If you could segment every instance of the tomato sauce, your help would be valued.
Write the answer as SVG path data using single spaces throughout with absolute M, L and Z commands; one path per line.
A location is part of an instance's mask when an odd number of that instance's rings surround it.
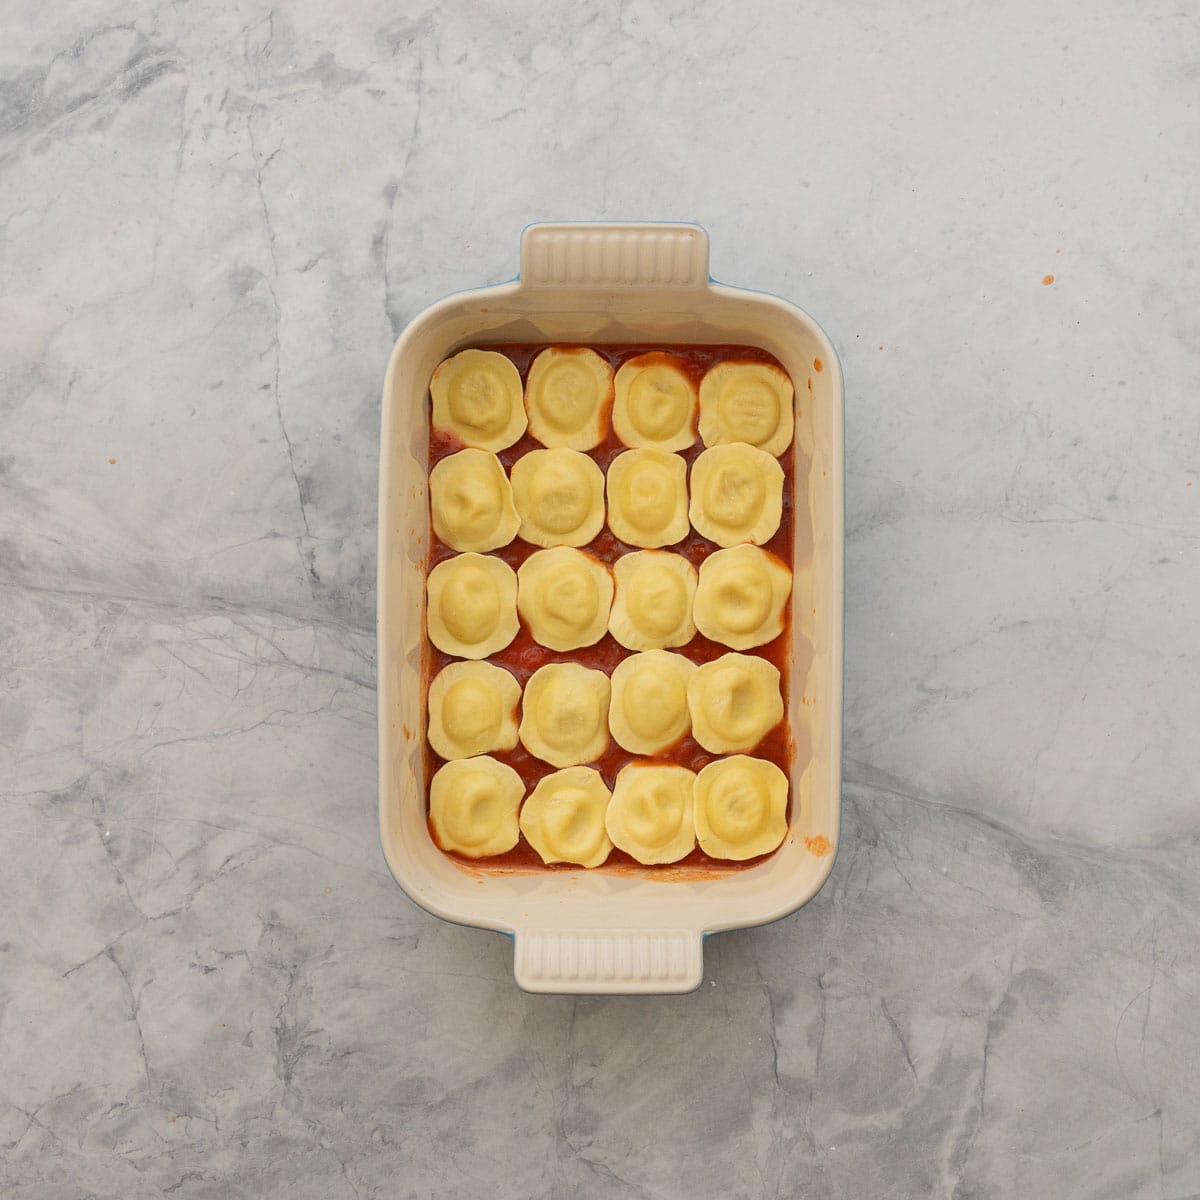
M 593 646 L 560 653 L 536 644 L 523 620 L 514 642 L 487 660 L 508 669 L 523 687 L 533 671 L 550 662 L 574 662 L 609 674 L 630 653 L 608 633 Z M 627 359 L 652 351 L 665 351 L 679 359 L 696 385 L 714 363 L 730 360 L 762 362 L 780 366 L 775 358 L 759 348 L 733 345 L 667 346 L 653 344 L 589 345 L 617 370 Z M 689 735 L 655 757 L 633 755 L 611 739 L 607 751 L 590 765 L 599 771 L 610 791 L 620 769 L 634 760 L 684 766 L 695 772 L 720 756 L 708 752 Z M 673 864 L 647 868 L 616 847 L 600 870 L 631 869 L 666 876 L 685 868 L 689 874 L 725 874 L 756 865 L 770 854 L 739 862 L 710 858 L 697 846 L 687 857 Z M 794 545 L 792 516 L 796 485 L 795 441 L 778 459 L 784 471 L 783 508 L 779 530 L 763 547 L 790 567 L 802 565 L 808 548 Z M 455 858 L 474 869 L 531 870 L 581 870 L 574 864 L 546 865 L 522 835 L 516 847 L 504 854 L 484 859 Z M 807 750 L 785 716 L 750 753 L 774 763 L 786 773 L 797 754 Z M 511 766 L 525 780 L 527 793 L 556 768 L 534 757 L 519 742 L 515 750 L 494 752 L 492 757 Z M 763 657 L 779 669 L 785 698 L 788 692 L 790 613 L 784 612 L 788 620 L 783 632 L 768 644 L 745 652 Z M 621 556 L 641 549 L 620 541 L 606 527 L 582 550 L 610 566 Z M 699 665 L 721 657 L 731 649 L 698 633 L 686 645 L 672 649 Z M 664 549 L 681 554 L 696 566 L 721 547 L 691 529 L 683 541 Z M 524 385 L 530 363 L 546 343 L 488 345 L 486 349 L 503 353 L 518 367 Z M 463 448 L 457 437 L 431 430 L 427 467 Z M 609 426 L 606 437 L 588 455 L 604 470 L 625 447 Z M 540 547 L 516 539 L 507 546 L 491 552 L 515 569 Z M 424 687 L 448 664 L 458 660 L 425 642 Z M 542 446 L 528 434 L 497 456 L 508 472 L 519 457 Z M 456 553 L 432 534 L 427 570 Z M 430 778 L 445 761 L 425 743 L 426 797 Z M 689 466 L 705 448 L 697 436 L 691 447 L 679 452 Z

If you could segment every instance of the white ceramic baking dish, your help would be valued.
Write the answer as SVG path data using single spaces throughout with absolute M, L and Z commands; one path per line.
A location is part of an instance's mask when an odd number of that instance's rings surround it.
M 817 893 L 830 872 L 838 839 L 841 772 L 843 548 L 843 390 L 838 361 L 830 342 L 808 315 L 777 297 L 717 284 L 708 276 L 708 237 L 702 228 L 688 224 L 542 224 L 527 228 L 521 242 L 521 275 L 510 283 L 451 296 L 427 308 L 402 332 L 389 359 L 382 399 L 378 568 L 378 685 L 381 841 L 395 879 L 415 902 L 446 920 L 510 933 L 515 939 L 515 977 L 522 989 L 541 992 L 649 993 L 689 991 L 703 980 L 702 943 L 707 934 L 770 922 L 799 908 Z M 789 834 L 777 853 L 751 868 L 724 875 L 620 867 L 600 870 L 503 872 L 467 866 L 440 852 L 428 835 L 423 777 L 424 701 L 422 680 L 424 572 L 430 542 L 426 482 L 429 379 L 439 361 L 466 345 L 516 342 L 750 344 L 774 354 L 794 379 L 797 394 L 796 573 L 792 604 L 793 647 L 787 704 L 797 741 Z

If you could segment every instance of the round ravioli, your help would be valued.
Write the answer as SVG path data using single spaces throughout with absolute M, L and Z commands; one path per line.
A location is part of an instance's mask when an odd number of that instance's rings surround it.
M 602 441 L 607 431 L 613 393 L 613 372 L 611 366 L 592 349 L 551 347 L 539 353 L 530 366 L 525 389 L 525 400 L 530 434 L 548 448 L 563 447 L 580 451 L 592 449 Z
M 587 544 L 599 533 L 604 523 L 604 477 L 598 465 L 585 454 L 572 449 L 557 448 L 531 451 L 516 461 L 510 472 L 516 508 L 521 520 L 519 536 L 527 542 L 544 547 L 563 545 L 578 547 Z
M 731 653 L 699 667 L 687 683 L 687 703 L 690 711 L 693 738 L 711 753 L 725 753 L 753 749 L 772 728 L 782 720 L 784 713 L 780 671 L 773 665 L 761 657 Z
M 538 783 L 520 811 L 520 830 L 546 864 L 566 862 L 590 868 L 602 865 L 613 848 L 604 823 L 610 795 L 598 771 L 587 767 L 576 766 L 552 773 Z
M 446 762 L 434 775 L 430 787 L 430 822 L 435 841 L 443 850 L 454 851 L 472 859 L 502 854 L 515 846 L 519 836 L 518 813 L 525 786 L 515 770 L 488 756 Z
M 631 447 L 675 451 L 687 448 L 695 441 L 697 393 L 682 361 L 664 351 L 638 355 L 622 365 L 615 377 L 613 427 L 622 443 Z
M 706 447 L 742 441 L 775 456 L 781 454 L 792 441 L 794 393 L 791 381 L 784 371 L 774 364 L 728 361 L 712 366 L 701 380 L 699 392 L 700 410 L 699 433 Z
M 701 535 L 725 548 L 744 543 L 762 545 L 778 531 L 782 515 L 784 472 L 778 461 L 764 451 L 744 443 L 732 443 L 705 449 L 692 466 L 689 519 Z
M 576 663 L 553 663 L 540 667 L 529 679 L 525 688 L 519 732 L 520 741 L 532 755 L 559 768 L 578 765 L 597 759 L 609 745 L 607 719 L 610 697 L 610 681 L 602 671 L 586 668 Z
M 636 754 L 655 755 L 674 744 L 689 731 L 691 724 L 688 702 L 688 683 L 698 668 L 685 657 L 662 650 L 653 650 L 632 655 L 619 663 L 612 673 L 609 724 L 613 738 L 625 749 Z
M 527 423 L 523 402 L 520 375 L 515 365 L 504 355 L 494 351 L 466 349 L 439 364 L 431 378 L 432 424 L 434 429 L 451 433 L 467 446 L 497 452 L 514 444 L 525 431 Z
M 786 810 L 788 790 L 787 776 L 773 763 L 743 755 L 737 755 L 712 762 L 697 774 L 694 791 L 694 812 L 695 830 L 701 849 L 712 858 L 740 861 L 768 853 L 780 845 L 787 832 Z
M 445 544 L 458 551 L 487 551 L 508 545 L 516 535 L 520 522 L 513 500 L 511 486 L 498 459 L 491 452 L 469 448 L 437 461 L 429 476 L 432 522 L 435 533 Z
M 701 564 L 693 608 L 693 616 L 697 629 L 705 636 L 738 651 L 765 644 L 780 634 L 784 627 L 784 612 L 792 582 L 792 572 L 775 556 L 755 546 L 741 545 L 715 552 Z
M 512 568 L 498 558 L 467 552 L 443 561 L 430 570 L 427 581 L 427 627 L 429 639 L 440 650 L 460 658 L 483 659 L 509 645 L 519 630 L 516 605 L 518 579 Z
M 468 661 L 448 664 L 431 682 L 428 695 L 428 740 L 435 752 L 443 758 L 453 760 L 514 748 L 518 742 L 516 712 L 520 699 L 520 686 L 512 674 L 503 668 L 484 662 Z
M 590 555 L 568 546 L 535 551 L 518 568 L 517 608 L 535 642 L 552 650 L 565 651 L 592 645 L 603 637 L 607 629 L 614 590 L 613 580 L 606 567 Z
M 630 650 L 647 650 L 681 646 L 691 640 L 696 631 L 692 613 L 697 584 L 696 568 L 682 556 L 668 552 L 646 550 L 625 555 L 614 563 L 615 597 L 609 623 L 610 632 L 618 643 Z
M 677 862 L 691 852 L 695 844 L 695 832 L 693 806 L 694 773 L 686 768 L 646 763 L 633 763 L 624 767 L 617 776 L 606 816 L 606 829 L 613 844 L 644 865 L 652 865 Z
M 619 454 L 609 465 L 607 479 L 608 525 L 614 536 L 629 544 L 646 548 L 657 548 L 675 543 L 687 536 L 689 529 L 687 507 L 686 463 L 679 455 L 654 449 L 632 449 Z

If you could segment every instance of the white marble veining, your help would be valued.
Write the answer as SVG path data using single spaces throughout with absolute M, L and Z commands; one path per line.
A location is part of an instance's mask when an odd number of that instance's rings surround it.
M 1200 178 L 1200 21 L 1188 5 L 1103 0 L 1099 6 L 654 3 L 260 3 L 9 2 L 0 49 L 0 1191 L 12 1200 L 471 1197 L 1008 1197 L 1169 1200 L 1200 1196 L 1200 403 L 1200 277 L 1195 230 Z M 512 276 L 521 226 L 545 218 L 690 218 L 709 227 L 717 277 L 782 293 L 813 312 L 840 348 L 848 384 L 846 779 L 843 846 L 829 885 L 807 909 L 771 927 L 712 939 L 699 993 L 658 999 L 536 998 L 515 990 L 506 939 L 441 923 L 413 907 L 386 874 L 375 830 L 374 535 L 380 381 L 394 334 L 426 303 L 451 290 Z

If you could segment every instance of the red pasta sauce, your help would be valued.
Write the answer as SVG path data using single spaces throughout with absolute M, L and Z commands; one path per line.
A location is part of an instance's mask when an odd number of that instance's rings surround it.
M 609 674 L 630 653 L 608 633 L 592 646 L 559 653 L 535 643 L 522 619 L 517 636 L 508 647 L 488 657 L 488 661 L 508 669 L 523 687 L 534 671 L 550 662 L 573 662 Z M 678 358 L 696 386 L 710 367 L 723 361 L 759 362 L 781 366 L 773 356 L 758 348 L 733 345 L 590 344 L 615 370 L 632 357 L 659 350 Z M 633 755 L 611 739 L 605 753 L 589 765 L 599 771 L 610 792 L 620 769 L 634 761 L 684 766 L 695 772 L 721 756 L 705 751 L 690 734 L 656 756 Z M 663 878 L 732 873 L 758 864 L 770 854 L 739 862 L 710 858 L 697 845 L 687 857 L 673 864 L 646 867 L 615 847 L 600 870 L 632 871 Z M 784 474 L 783 503 L 780 528 L 763 547 L 791 568 L 801 565 L 793 539 L 793 506 L 796 489 L 795 440 L 779 458 Z M 574 863 L 546 865 L 522 834 L 516 846 L 504 854 L 473 860 L 449 851 L 450 856 L 475 870 L 524 871 L 582 870 Z M 788 775 L 790 764 L 802 749 L 797 736 L 808 732 L 792 728 L 788 713 L 749 753 L 772 762 Z M 520 742 L 512 751 L 495 751 L 491 756 L 513 768 L 525 782 L 527 794 L 555 768 L 530 754 Z M 746 651 L 769 660 L 780 672 L 784 697 L 788 693 L 790 610 L 786 608 L 784 631 L 768 644 Z M 589 544 L 579 548 L 610 567 L 618 558 L 641 548 L 622 543 L 606 526 Z M 685 540 L 663 549 L 683 555 L 695 566 L 721 548 L 691 528 Z M 672 648 L 698 665 L 728 654 L 729 647 L 696 634 L 685 646 Z M 530 363 L 546 343 L 489 344 L 486 349 L 504 354 L 517 366 L 524 385 Z M 428 453 L 428 468 L 464 447 L 453 435 L 431 430 Z M 604 439 L 588 453 L 606 474 L 611 460 L 627 448 L 617 437 L 610 424 Z M 426 641 L 423 665 L 423 696 L 431 680 L 455 658 Z M 539 547 L 518 539 L 490 553 L 515 569 Z M 497 455 L 507 473 L 518 458 L 542 445 L 527 433 L 512 446 Z M 426 571 L 456 553 L 430 532 L 431 546 Z M 444 761 L 424 742 L 426 798 L 431 778 Z M 697 436 L 690 447 L 679 452 L 690 467 L 704 447 Z M 791 824 L 791 797 L 789 791 L 788 820 Z

